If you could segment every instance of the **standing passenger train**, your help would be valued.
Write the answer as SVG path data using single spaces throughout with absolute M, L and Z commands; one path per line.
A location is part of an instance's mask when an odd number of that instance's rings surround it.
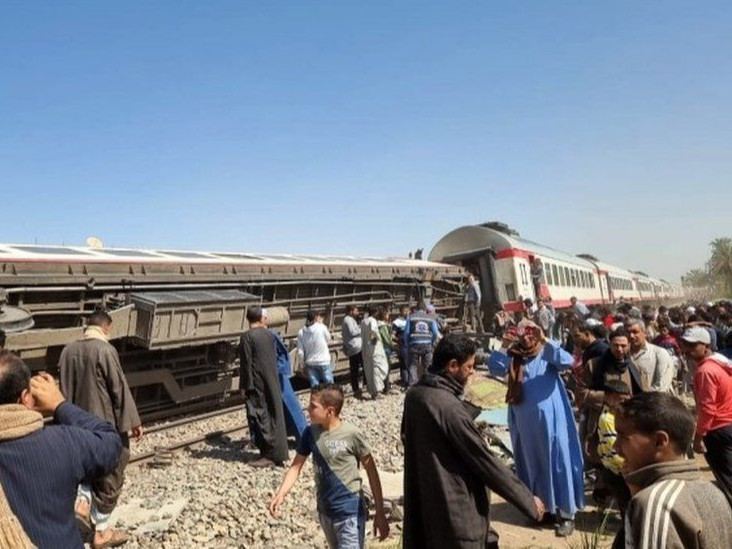
M 542 294 L 550 298 L 556 309 L 569 308 L 571 296 L 586 304 L 610 304 L 622 301 L 637 303 L 654 303 L 680 301 L 683 297 L 682 289 L 661 279 L 654 279 L 643 273 L 601 262 L 593 256 L 585 254 L 575 256 L 519 237 L 517 233 L 502 223 L 490 222 L 478 225 L 461 227 L 450 232 L 437 242 L 429 256 L 430 261 L 460 265 L 479 278 L 483 296 L 482 311 L 488 319 L 501 306 L 510 311 L 521 311 L 523 299 L 528 298 L 535 302 L 537 297 L 531 277 L 531 264 L 537 257 L 543 265 Z

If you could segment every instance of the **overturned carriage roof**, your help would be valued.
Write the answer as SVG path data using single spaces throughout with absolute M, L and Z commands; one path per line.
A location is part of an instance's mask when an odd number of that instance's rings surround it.
M 77 283 L 85 284 L 155 282 L 159 283 L 180 282 L 250 282 L 277 279 L 297 280 L 341 278 L 367 280 L 398 278 L 421 279 L 432 279 L 436 277 L 460 277 L 463 269 L 454 265 L 400 257 L 382 257 L 312 254 L 273 254 L 225 251 L 217 252 L 186 250 L 182 251 L 151 249 L 109 248 L 100 249 L 88 247 L 14 244 L 0 244 L 0 287 Z
M 355 256 L 351 255 L 260 253 L 229 251 L 210 252 L 206 251 L 115 248 L 96 248 L 71 246 L 13 244 L 0 244 L 0 261 L 49 261 L 54 260 L 74 262 L 99 262 L 112 263 L 116 262 L 155 263 L 257 263 L 319 264 L 323 263 L 344 264 L 375 264 L 413 266 L 429 266 L 431 262 L 423 260 L 400 257 Z

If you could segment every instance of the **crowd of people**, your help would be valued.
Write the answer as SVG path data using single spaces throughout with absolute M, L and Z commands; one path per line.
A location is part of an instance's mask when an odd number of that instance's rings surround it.
M 476 408 L 464 402 L 464 389 L 484 354 L 473 337 L 448 330 L 432 305 L 401 309 L 393 320 L 387 309 L 350 306 L 343 312 L 341 349 L 348 359 L 350 383 L 355 397 L 377 399 L 392 389 L 388 376 L 391 362 L 399 363 L 401 389 L 406 392 L 402 423 L 404 450 L 404 547 L 498 547 L 498 533 L 490 527 L 490 491 L 496 492 L 535 522 L 553 527 L 558 537 L 573 533 L 575 514 L 585 506 L 585 486 L 591 481 L 592 499 L 601 506 L 617 508 L 625 519 L 614 547 L 728 547 L 732 532 L 732 304 L 728 301 L 669 308 L 619 303 L 614 307 L 588 306 L 573 298 L 569 309 L 558 312 L 543 298 L 513 315 L 499 309 L 491 325 L 501 344 L 488 355 L 485 366 L 493 375 L 505 378 L 509 428 L 515 466 L 512 470 L 487 447 L 475 423 Z M 95 548 L 122 545 L 129 536 L 109 527 L 109 518 L 121 493 L 131 438 L 142 438 L 143 428 L 114 347 L 108 342 L 112 319 L 100 310 L 91 315 L 82 339 L 66 346 L 59 360 L 60 389 L 48 374 L 33 376 L 20 358 L 0 348 L 0 547 L 80 547 L 84 538 Z M 250 437 L 260 454 L 246 463 L 252 467 L 284 467 L 289 459 L 288 437 L 294 437 L 297 451 L 268 507 L 277 518 L 308 457 L 313 458 L 319 519 L 330 547 L 364 547 L 366 514 L 358 468 L 365 468 L 375 504 L 374 533 L 383 540 L 389 532 L 377 466 L 366 439 L 356 427 L 340 419 L 345 393 L 334 381 L 333 339 L 320 311 L 309 311 L 296 340 L 296 354 L 312 385 L 307 422 L 291 384 L 290 349 L 268 325 L 266 309 L 251 305 L 246 312 L 249 327 L 240 340 L 240 391 L 245 398 Z M 478 284 L 468 279 L 465 301 L 470 330 L 483 332 Z M 704 481 L 690 456 L 703 454 L 717 482 Z M 54 424 L 44 428 L 42 414 L 53 415 Z

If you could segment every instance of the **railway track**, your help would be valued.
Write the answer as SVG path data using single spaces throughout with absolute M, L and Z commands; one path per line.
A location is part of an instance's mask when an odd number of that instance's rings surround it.
M 156 446 L 153 449 L 133 454 L 128 463 L 137 465 L 148 463 L 160 466 L 164 466 L 172 461 L 174 453 L 185 448 L 204 442 L 216 440 L 232 434 L 248 431 L 248 426 L 244 421 L 236 425 L 223 429 L 219 429 L 182 439 L 166 445 Z M 232 413 L 241 412 L 245 409 L 244 403 L 224 408 L 182 418 L 169 422 L 151 425 L 145 429 L 145 436 L 162 433 Z M 310 388 L 304 387 L 294 391 L 298 397 L 309 394 Z M 348 400 L 354 396 L 349 384 L 348 389 L 344 391 L 344 395 Z M 398 377 L 398 371 L 391 370 L 390 378 L 393 384 Z M 345 379 L 338 379 L 335 381 L 345 383 Z

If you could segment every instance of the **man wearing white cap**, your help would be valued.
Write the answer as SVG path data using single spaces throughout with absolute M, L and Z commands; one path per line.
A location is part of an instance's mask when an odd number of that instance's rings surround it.
M 732 504 L 732 362 L 721 354 L 712 352 L 709 332 L 703 327 L 696 326 L 686 330 L 681 337 L 682 352 L 696 365 L 694 377 L 694 389 L 697 412 L 697 421 L 694 448 L 695 452 L 703 453 L 720 486 Z

